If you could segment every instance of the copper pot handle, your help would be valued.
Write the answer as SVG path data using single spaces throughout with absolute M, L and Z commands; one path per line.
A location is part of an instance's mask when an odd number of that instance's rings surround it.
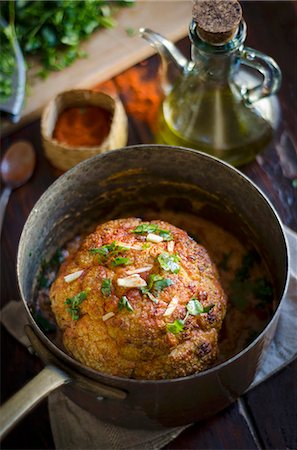
M 88 391 L 99 397 L 108 398 L 115 400 L 124 400 L 127 396 L 126 392 L 114 387 L 108 386 L 87 377 L 71 369 L 55 357 L 45 346 L 36 334 L 30 325 L 26 325 L 25 330 L 34 350 L 43 361 L 47 365 L 39 374 L 30 381 L 19 391 L 15 394 L 1 407 L 0 414 L 0 440 L 2 440 L 11 429 L 28 413 L 42 400 L 55 390 L 61 386 L 71 382 L 74 386 Z
M 60 370 L 64 372 L 70 377 L 71 381 L 75 387 L 86 390 L 92 393 L 96 396 L 114 400 L 124 400 L 127 396 L 127 392 L 112 386 L 106 385 L 98 381 L 92 379 L 76 371 L 65 364 L 51 352 L 47 348 L 36 334 L 32 326 L 26 324 L 25 328 L 26 334 L 30 341 L 34 350 L 43 362 L 47 365 L 52 365 L 59 368 Z
M 42 400 L 52 392 L 62 385 L 70 382 L 71 378 L 59 368 L 49 365 L 44 368 L 39 374 L 30 381 L 19 391 L 15 394 L 1 407 L 0 422 L 0 440 L 29 412 Z

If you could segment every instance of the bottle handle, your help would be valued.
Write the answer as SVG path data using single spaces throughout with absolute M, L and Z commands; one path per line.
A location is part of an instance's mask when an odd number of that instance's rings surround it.
M 258 51 L 248 47 L 243 47 L 243 48 L 240 54 L 240 60 L 243 65 L 246 65 L 256 70 L 262 74 L 263 78 L 262 83 L 252 88 L 243 87 L 241 90 L 242 95 L 247 104 L 251 104 L 263 98 L 276 93 L 280 88 L 282 76 L 280 68 L 272 58 Z

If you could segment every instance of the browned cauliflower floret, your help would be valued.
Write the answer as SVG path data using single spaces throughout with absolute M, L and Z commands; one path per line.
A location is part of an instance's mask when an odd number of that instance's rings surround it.
M 135 217 L 110 221 L 97 227 L 95 231 L 86 238 L 77 252 L 67 259 L 62 265 L 50 292 L 52 306 L 58 325 L 63 331 L 63 341 L 67 351 L 82 363 L 101 372 L 118 376 L 142 379 L 157 379 L 182 377 L 208 368 L 216 358 L 218 346 L 218 335 L 226 310 L 226 297 L 218 279 L 217 271 L 205 248 L 189 237 L 186 232 L 168 223 L 160 221 L 143 222 Z

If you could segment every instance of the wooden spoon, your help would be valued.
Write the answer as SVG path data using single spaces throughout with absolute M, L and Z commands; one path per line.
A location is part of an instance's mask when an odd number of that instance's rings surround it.
M 1 176 L 6 186 L 1 195 L 0 202 L 0 233 L 1 233 L 5 210 L 12 190 L 21 186 L 29 180 L 33 173 L 35 167 L 36 157 L 35 152 L 31 143 L 27 141 L 18 141 L 11 145 L 5 154 L 1 162 L 0 171 L 1 169 Z

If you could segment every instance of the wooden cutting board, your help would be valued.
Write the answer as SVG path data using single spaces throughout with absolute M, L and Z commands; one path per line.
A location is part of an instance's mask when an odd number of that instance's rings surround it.
M 20 122 L 16 124 L 12 124 L 6 121 L 1 124 L 1 134 L 7 134 L 35 119 L 41 114 L 42 110 L 49 100 L 62 91 L 76 87 L 91 87 L 114 76 L 131 66 L 153 54 L 155 50 L 143 39 L 139 37 L 137 32 L 133 37 L 128 35 L 127 29 L 137 30 L 141 27 L 146 27 L 160 33 L 172 41 L 176 41 L 186 35 L 191 18 L 192 2 L 188 0 L 179 1 L 171 0 L 156 1 L 151 0 L 147 1 L 138 1 L 131 7 L 120 10 L 116 17 L 117 24 L 115 28 L 99 30 L 88 40 L 82 44 L 81 48 L 87 53 L 88 57 L 76 61 L 73 65 L 60 72 L 52 72 L 45 81 L 33 75 L 37 68 L 31 69 L 28 75 L 30 88 Z

